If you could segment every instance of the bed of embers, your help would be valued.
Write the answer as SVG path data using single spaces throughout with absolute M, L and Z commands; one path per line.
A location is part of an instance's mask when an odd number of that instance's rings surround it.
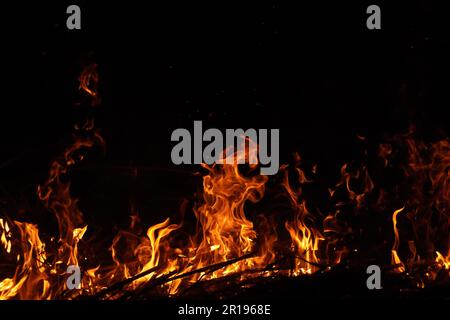
M 150 213 L 133 211 L 122 213 L 130 217 L 129 227 L 116 230 L 109 243 L 105 243 L 102 233 L 97 229 L 101 221 L 89 226 L 85 217 L 95 221 L 95 212 L 83 212 L 71 190 L 71 178 L 75 170 L 83 170 L 83 160 L 93 152 L 104 151 L 108 141 L 104 141 L 91 116 L 75 125 L 73 137 L 49 167 L 48 179 L 36 186 L 36 198 L 28 212 L 18 214 L 10 200 L 3 200 L 0 224 L 0 299 L 152 299 L 167 297 L 211 299 L 245 297 L 266 298 L 330 296 L 337 297 L 366 295 L 366 268 L 370 265 L 379 265 L 383 273 L 383 295 L 388 297 L 401 296 L 427 296 L 450 297 L 450 214 L 449 210 L 450 142 L 446 135 L 431 141 L 422 139 L 414 128 L 379 141 L 370 141 L 362 136 L 355 137 L 360 146 L 352 162 L 342 164 L 335 181 L 322 175 L 320 167 L 301 158 L 301 151 L 292 155 L 275 176 L 261 176 L 256 165 L 200 165 L 196 173 L 180 173 L 179 179 L 191 181 L 198 186 L 198 193 L 188 195 L 177 213 L 170 212 L 156 224 L 145 227 L 139 217 Z M 96 67 L 92 65 L 84 70 L 80 77 L 80 92 L 94 109 L 101 105 L 97 90 L 98 78 Z M 82 272 L 80 289 L 68 290 L 66 282 L 68 266 L 79 266 Z

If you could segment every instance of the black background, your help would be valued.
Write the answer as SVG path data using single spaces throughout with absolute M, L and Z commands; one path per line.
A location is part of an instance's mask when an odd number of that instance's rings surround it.
M 107 152 L 87 162 L 89 182 L 77 191 L 87 197 L 104 197 L 103 201 L 96 199 L 98 210 L 106 210 L 103 203 L 114 201 L 128 214 L 130 197 L 147 198 L 144 206 L 155 207 L 156 190 L 164 196 L 166 207 L 156 214 L 160 217 L 165 210 L 175 208 L 181 195 L 190 195 L 192 186 L 185 189 L 186 177 L 180 172 L 168 183 L 164 172 L 178 170 L 170 161 L 170 133 L 178 127 L 192 128 L 193 120 L 204 120 L 204 127 L 233 128 L 281 128 L 281 162 L 287 161 L 293 151 L 298 151 L 309 161 L 317 163 L 332 172 L 354 156 L 356 136 L 362 135 L 377 143 L 392 132 L 405 132 L 412 122 L 426 139 L 436 139 L 448 133 L 449 44 L 446 11 L 441 3 L 423 0 L 379 2 L 359 1 L 324 1 L 284 3 L 277 1 L 251 3 L 240 1 L 120 1 L 114 2 L 74 1 L 2 4 L 2 69 L 0 135 L 0 172 L 2 192 L 15 197 L 34 192 L 36 185 L 45 179 L 50 162 L 66 145 L 77 119 L 83 117 L 83 108 L 75 106 L 82 96 L 78 90 L 78 77 L 85 63 L 96 62 L 99 68 L 102 105 L 93 111 L 97 126 L 106 140 Z M 82 31 L 66 29 L 66 9 L 69 4 L 79 4 L 82 12 Z M 382 30 L 368 30 L 366 8 L 373 2 L 380 5 L 382 12 Z M 143 186 L 126 178 L 136 166 L 147 182 Z M 106 185 L 115 191 L 99 193 Z M 188 167 L 181 170 L 194 171 L 197 167 Z

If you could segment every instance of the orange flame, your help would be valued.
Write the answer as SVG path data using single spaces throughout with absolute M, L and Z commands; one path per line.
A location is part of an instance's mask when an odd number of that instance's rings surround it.
M 278 238 L 277 227 L 269 215 L 254 216 L 251 205 L 259 202 L 268 192 L 268 177 L 254 173 L 258 165 L 240 166 L 236 164 L 257 158 L 257 145 L 247 140 L 244 154 L 224 151 L 225 159 L 212 166 L 201 165 L 207 172 L 203 177 L 203 190 L 193 210 L 198 223 L 195 233 L 187 236 L 187 241 L 181 247 L 173 235 L 183 224 L 170 224 L 169 218 L 148 228 L 145 234 L 138 227 L 138 216 L 134 215 L 129 229 L 120 231 L 114 238 L 110 247 L 112 261 L 86 266 L 79 294 L 94 295 L 116 284 L 123 284 L 124 291 L 142 288 L 153 281 L 166 280 L 158 289 L 163 294 L 176 295 L 194 283 L 211 281 L 222 277 L 235 276 L 238 282 L 252 277 L 274 275 L 293 276 L 310 275 L 325 266 L 339 264 L 348 250 L 345 245 L 337 249 L 338 236 L 342 233 L 356 233 L 351 227 L 339 224 L 339 216 L 344 205 L 350 205 L 355 215 L 368 208 L 368 199 L 376 188 L 366 164 L 355 167 L 351 164 L 341 166 L 341 180 L 330 189 L 328 184 L 324 190 L 331 200 L 339 199 L 323 216 L 305 197 L 304 187 L 314 181 L 300 166 L 301 156 L 295 155 L 296 166 L 283 165 L 281 169 L 281 182 L 275 179 L 283 199 L 287 199 L 288 207 L 278 211 L 290 215 L 281 226 L 288 239 Z M 85 236 L 88 229 L 76 199 L 71 195 L 69 175 L 71 169 L 83 159 L 85 150 L 104 143 L 91 118 L 77 125 L 74 140 L 51 165 L 48 180 L 38 187 L 37 194 L 47 210 L 54 215 L 58 226 L 58 238 L 40 238 L 38 225 L 0 218 L 0 249 L 15 268 L 0 281 L 0 299 L 49 299 L 65 297 L 72 298 L 77 294 L 68 294 L 63 279 L 68 265 L 89 264 L 90 257 L 84 252 Z M 440 269 L 450 270 L 449 193 L 450 142 L 446 139 L 428 145 L 417 140 L 411 133 L 381 145 L 378 151 L 384 169 L 392 166 L 392 158 L 404 148 L 409 161 L 402 169 L 411 194 L 403 202 L 406 206 L 393 212 L 392 219 L 395 240 L 390 252 L 394 272 L 402 273 L 407 270 L 398 253 L 401 242 L 397 216 L 408 207 L 412 227 L 417 235 L 414 241 L 406 242 L 412 255 L 407 261 L 408 272 L 420 259 L 420 247 L 416 241 L 424 241 L 428 260 L 433 256 L 433 265 Z M 99 104 L 97 65 L 93 64 L 82 70 L 79 88 L 89 97 L 92 107 Z M 377 205 L 385 213 L 389 197 L 399 200 L 394 192 L 379 190 Z M 294 260 L 289 271 L 268 268 L 286 254 Z M 442 224 L 436 229 L 431 229 L 428 223 L 433 217 Z M 314 177 L 319 167 L 313 166 L 311 170 Z M 383 255 L 389 255 L 389 248 L 383 248 Z M 297 177 L 293 183 L 290 179 L 290 172 Z M 344 193 L 344 201 L 339 200 L 340 191 Z M 111 293 L 107 298 L 118 297 Z M 448 251 L 447 257 L 440 253 Z
M 101 103 L 100 97 L 98 93 L 98 89 L 99 75 L 97 69 L 97 64 L 94 63 L 84 68 L 79 78 L 79 89 L 84 91 L 90 96 L 91 100 L 91 106 L 95 106 Z
M 398 251 L 399 243 L 399 235 L 397 227 L 397 215 L 404 210 L 404 206 L 403 208 L 396 210 L 393 214 L 392 221 L 393 219 L 393 230 L 394 228 L 395 239 L 394 244 L 391 251 L 391 261 L 392 265 L 396 266 L 395 271 L 399 273 L 405 272 L 405 267 L 403 263 L 399 257 L 397 251 Z
M 295 192 L 290 185 L 287 171 L 285 171 L 283 186 L 287 192 L 289 199 L 294 210 L 294 219 L 291 221 L 286 221 L 285 226 L 290 235 L 292 243 L 292 247 L 295 253 L 295 266 L 291 273 L 295 276 L 303 274 L 311 274 L 318 270 L 317 265 L 319 262 L 318 253 L 319 247 L 319 243 L 325 239 L 318 229 L 308 225 L 314 221 L 314 217 L 309 213 L 306 207 L 306 203 L 303 199 L 299 204 L 298 199 L 301 195 L 301 191 Z M 300 183 L 308 182 L 303 171 L 296 167 Z

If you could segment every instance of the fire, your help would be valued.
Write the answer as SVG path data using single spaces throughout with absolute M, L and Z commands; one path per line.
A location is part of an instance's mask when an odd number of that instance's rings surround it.
M 46 299 L 50 298 L 48 275 L 47 273 L 45 244 L 41 240 L 39 236 L 37 226 L 29 223 L 22 223 L 15 221 L 15 231 L 19 232 L 18 239 L 21 240 L 17 242 L 18 248 L 13 248 L 10 254 L 18 252 L 17 259 L 18 264 L 12 278 L 5 278 L 0 283 L 0 299 L 3 300 L 12 298 L 18 296 L 22 299 Z
M 154 268 L 158 266 L 160 258 L 161 252 L 161 244 L 162 240 L 175 230 L 179 228 L 179 225 L 173 224 L 169 226 L 169 220 L 168 218 L 163 222 L 155 225 L 149 228 L 147 232 L 147 236 L 149 240 L 149 243 L 142 246 L 140 246 L 136 249 L 140 258 L 144 255 L 147 261 L 143 267 L 140 272 L 145 272 Z M 146 276 L 136 280 L 135 284 L 138 285 L 144 283 L 152 278 L 155 274 L 155 272 L 151 272 Z
M 396 153 L 405 152 L 407 162 L 403 169 L 403 174 L 407 183 L 405 190 L 409 196 L 406 200 L 408 211 L 407 220 L 415 238 L 408 241 L 410 257 L 407 261 L 408 271 L 413 271 L 415 267 L 425 263 L 430 264 L 432 260 L 444 269 L 448 268 L 448 258 L 441 254 L 442 250 L 450 250 L 450 237 L 449 230 L 450 220 L 448 214 L 450 194 L 448 188 L 450 160 L 450 142 L 446 139 L 427 144 L 417 138 L 412 127 L 407 135 L 394 137 L 391 143 L 383 146 L 380 156 L 385 162 L 385 166 L 391 166 L 390 158 Z M 396 266 L 394 271 L 403 273 L 406 269 L 398 254 L 398 249 L 400 245 L 400 239 L 397 224 L 397 215 L 405 209 L 403 208 L 395 211 L 392 217 L 395 239 L 392 249 L 391 263 Z M 449 239 L 442 243 L 441 239 Z M 422 249 L 418 251 L 418 243 Z M 428 276 L 434 277 L 428 272 Z M 432 219 L 436 223 L 431 223 Z
M 9 227 L 8 222 L 3 220 L 4 219 L 0 219 L 0 227 L 2 231 L 2 236 L 1 234 L 0 240 L 5 249 L 8 254 L 11 253 L 11 248 L 10 231 Z
M 168 218 L 149 227 L 141 228 L 140 218 L 133 209 L 130 227 L 117 233 L 109 247 L 109 260 L 100 260 L 91 252 L 95 228 L 88 226 L 71 190 L 70 175 L 72 169 L 80 164 L 88 151 L 105 144 L 92 118 L 75 125 L 74 139 L 50 165 L 49 178 L 37 188 L 37 197 L 55 220 L 57 227 L 54 234 L 43 233 L 34 222 L 34 215 L 29 215 L 31 222 L 16 221 L 6 216 L 0 219 L 0 256 L 6 263 L 8 270 L 0 281 L 0 299 L 75 299 L 83 295 L 105 299 L 126 298 L 133 293 L 155 296 L 179 296 L 196 286 L 204 286 L 204 292 L 213 291 L 221 280 L 243 282 L 247 286 L 255 278 L 297 277 L 310 275 L 319 271 L 327 272 L 337 264 L 358 258 L 358 245 L 352 243 L 364 233 L 364 225 L 356 223 L 368 217 L 374 221 L 383 221 L 394 230 L 394 243 L 387 242 L 372 250 L 381 260 L 390 258 L 394 273 L 418 272 L 419 286 L 424 287 L 425 279 L 434 278 L 438 270 L 450 270 L 449 193 L 450 143 L 447 139 L 427 144 L 414 136 L 413 132 L 384 141 L 378 148 L 379 165 L 364 163 L 340 163 L 336 171 L 342 175 L 329 185 L 318 178 L 319 166 L 305 169 L 298 154 L 294 155 L 294 164 L 283 165 L 277 175 L 269 178 L 256 172 L 258 164 L 241 165 L 245 160 L 257 158 L 258 147 L 255 143 L 243 142 L 249 146 L 244 153 L 231 153 L 224 150 L 226 157 L 223 162 L 212 165 L 203 164 L 202 188 L 192 209 L 192 218 L 197 222 L 195 231 L 185 231 L 185 220 Z M 100 105 L 97 65 L 93 64 L 83 70 L 80 76 L 80 89 L 88 98 L 91 106 Z M 67 266 L 79 266 L 83 273 L 81 289 L 68 292 L 65 283 Z M 378 185 L 381 175 L 396 166 L 401 167 L 400 173 L 392 188 Z M 323 191 L 322 201 L 327 203 L 323 208 L 308 197 L 306 190 L 313 185 Z M 265 200 L 271 203 L 268 210 L 256 209 Z M 424 275 L 416 267 L 424 264 L 430 266 Z M 398 217 L 406 208 L 409 212 L 400 216 L 402 224 L 398 225 Z M 410 228 L 409 232 L 403 231 L 403 222 Z M 401 155 L 406 158 L 405 163 L 400 162 Z M 385 212 L 393 212 L 392 217 L 386 216 Z M 407 258 L 403 248 L 410 250 Z M 399 247 L 404 262 L 399 258 Z M 400 202 L 405 206 L 397 209 Z
M 392 265 L 396 266 L 395 270 L 400 273 L 405 272 L 405 268 L 403 263 L 400 259 L 397 252 L 398 251 L 399 243 L 399 235 L 397 225 L 397 215 L 403 211 L 404 207 L 402 208 L 397 210 L 393 213 L 393 217 L 392 217 L 394 233 L 395 235 L 395 239 L 394 244 L 391 251 L 392 255 L 392 259 L 391 261 Z
M 93 63 L 84 68 L 79 78 L 79 89 L 86 93 L 90 96 L 91 100 L 91 106 L 95 106 L 101 103 L 101 100 L 98 91 L 99 75 L 97 69 L 97 64 Z
M 237 164 L 232 165 L 212 166 L 203 165 L 210 173 L 203 178 L 203 203 L 194 210 L 202 231 L 192 238 L 192 242 L 198 244 L 191 248 L 196 254 L 190 260 L 199 267 L 226 261 L 253 252 L 255 241 L 257 235 L 253 227 L 253 223 L 246 217 L 244 207 L 247 201 L 256 202 L 263 198 L 265 185 L 267 177 L 258 175 L 251 177 L 246 177 L 241 174 Z M 228 273 L 252 266 L 254 261 L 245 260 L 213 273 L 205 277 L 210 279 L 228 274 Z
M 292 247 L 295 253 L 295 265 L 292 274 L 296 276 L 303 274 L 310 274 L 318 270 L 316 266 L 319 262 L 319 259 L 317 255 L 319 248 L 319 242 L 324 240 L 324 238 L 318 229 L 308 226 L 308 223 L 314 222 L 314 217 L 309 213 L 306 207 L 306 203 L 304 200 L 299 203 L 298 199 L 301 197 L 301 191 L 295 192 L 290 185 L 289 182 L 287 171 L 285 171 L 283 187 L 285 187 L 291 204 L 294 209 L 294 219 L 291 221 L 286 221 L 285 226 L 290 235 L 292 243 Z M 305 175 L 301 170 L 297 168 L 297 172 L 301 183 L 307 182 Z
M 450 269 L 450 255 L 449 255 L 446 257 L 445 257 L 440 253 L 437 250 L 436 255 L 437 255 L 436 259 L 436 263 L 440 264 L 441 265 L 446 269 Z
M 181 255 L 169 264 L 171 270 L 182 270 L 186 272 L 201 269 L 208 266 L 227 262 L 249 254 L 255 253 L 255 258 L 245 259 L 208 273 L 204 272 L 197 273 L 185 280 L 190 283 L 201 280 L 205 281 L 223 277 L 229 274 L 240 272 L 261 266 L 266 259 L 266 255 L 270 254 L 270 247 L 260 251 L 258 255 L 255 251 L 255 243 L 257 235 L 252 223 L 246 216 L 244 208 L 247 201 L 256 202 L 263 198 L 267 176 L 256 175 L 249 177 L 243 175 L 237 164 L 231 165 L 202 165 L 210 173 L 203 177 L 203 196 L 200 204 L 193 210 L 199 224 L 199 230 L 190 239 L 191 246 Z M 178 281 L 170 288 L 170 293 L 175 294 L 183 281 Z M 248 157 L 257 150 L 251 149 L 237 156 Z M 237 155 L 232 153 L 232 157 Z

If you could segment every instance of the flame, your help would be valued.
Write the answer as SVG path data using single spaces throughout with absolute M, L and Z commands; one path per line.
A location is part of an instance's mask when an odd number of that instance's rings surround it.
M 397 253 L 400 241 L 399 240 L 399 235 L 397 227 L 397 215 L 402 212 L 405 208 L 404 207 L 400 209 L 399 209 L 394 212 L 392 217 L 394 233 L 395 235 L 395 239 L 394 244 L 391 251 L 391 261 L 392 265 L 396 266 L 394 270 L 399 273 L 405 272 L 405 267 L 403 263 L 399 257 Z
M 319 248 L 319 243 L 325 239 L 318 229 L 311 226 L 315 219 L 307 209 L 305 200 L 298 200 L 302 195 L 301 187 L 299 191 L 294 191 L 289 182 L 288 174 L 285 170 L 283 186 L 287 192 L 288 197 L 294 210 L 294 220 L 285 222 L 285 227 L 289 233 L 291 238 L 291 245 L 295 255 L 295 265 L 292 271 L 293 276 L 297 276 L 303 274 L 311 274 L 318 270 L 317 265 L 319 262 L 318 252 Z M 300 169 L 296 167 L 296 171 L 300 184 L 309 182 L 304 172 Z M 300 159 L 297 154 L 298 162 Z
M 83 237 L 86 231 L 88 226 L 86 225 L 85 227 L 81 228 L 77 228 L 73 230 L 73 236 L 72 234 L 73 244 L 73 249 L 71 252 L 70 259 L 69 257 L 68 265 L 74 265 L 78 266 L 78 244 L 79 242 Z
M 195 215 L 201 226 L 201 233 L 192 239 L 193 243 L 199 244 L 192 248 L 196 255 L 190 259 L 198 267 L 221 262 L 244 255 L 253 251 L 256 234 L 251 221 L 247 219 L 243 208 L 247 201 L 256 202 L 263 197 L 266 178 L 262 176 L 246 177 L 241 174 L 237 164 L 211 167 L 203 165 L 210 173 L 203 178 L 203 203 L 195 209 Z M 205 278 L 213 278 L 225 275 L 238 269 L 252 266 L 252 261 L 243 261 L 229 267 L 213 273 Z
M 204 272 L 195 273 L 184 282 L 191 283 L 201 280 L 206 281 L 225 276 L 232 273 L 240 272 L 261 266 L 270 257 L 270 249 L 266 246 L 267 242 L 263 244 L 257 255 L 255 249 L 255 242 L 257 235 L 252 222 L 247 218 L 244 209 L 246 202 L 258 202 L 263 196 L 267 177 L 259 175 L 248 177 L 241 173 L 238 164 L 241 156 L 247 158 L 252 154 L 256 154 L 256 149 L 250 148 L 244 153 L 228 154 L 226 164 L 217 164 L 212 166 L 202 165 L 210 173 L 203 177 L 203 193 L 200 204 L 193 210 L 199 224 L 199 228 L 195 235 L 191 236 L 189 241 L 191 245 L 185 250 L 178 250 L 178 258 L 167 261 L 167 268 L 161 273 L 177 270 L 187 272 L 200 269 L 207 266 L 225 262 L 241 257 L 247 254 L 256 254 L 253 258 L 242 260 L 208 273 Z M 176 294 L 183 281 L 178 280 L 173 282 L 169 289 L 168 294 Z M 149 267 L 156 265 L 151 259 Z M 230 157 L 236 157 L 233 162 Z M 251 169 L 257 166 L 251 165 Z
M 436 255 L 437 255 L 436 259 L 436 263 L 440 264 L 441 265 L 446 269 L 449 270 L 450 268 L 450 254 L 445 257 L 440 253 L 441 252 L 436 251 Z
M 91 106 L 95 106 L 101 103 L 101 101 L 98 93 L 98 89 L 99 75 L 97 69 L 97 64 L 93 63 L 84 68 L 79 78 L 79 89 L 83 91 L 88 94 L 91 99 Z
M 11 253 L 11 248 L 10 231 L 9 227 L 8 222 L 0 218 L 0 227 L 2 231 L 2 233 L 0 237 L 0 240 L 5 249 L 8 254 Z
M 295 267 L 292 274 L 296 276 L 303 274 L 311 274 L 317 270 L 316 264 L 320 261 L 317 256 L 317 252 L 319 248 L 319 241 L 324 240 L 316 230 L 307 227 L 304 220 L 309 214 L 304 203 L 298 205 L 298 210 L 294 221 L 285 223 L 285 226 L 291 237 L 292 241 L 292 245 L 297 255 Z
M 148 260 L 140 272 L 145 272 L 158 266 L 160 258 L 161 252 L 161 241 L 166 237 L 172 232 L 181 226 L 175 224 L 169 225 L 169 217 L 163 222 L 155 225 L 149 228 L 147 232 L 147 236 L 149 240 L 149 243 L 138 247 L 137 252 L 140 257 L 144 255 L 146 256 L 146 260 Z M 135 281 L 135 284 L 138 285 L 146 282 L 152 278 L 156 273 L 152 272 L 146 276 L 139 279 Z
M 246 202 L 258 202 L 264 194 L 267 177 L 259 175 L 247 176 L 242 173 L 236 161 L 232 164 L 202 165 L 209 173 L 203 177 L 203 193 L 199 203 L 193 210 L 199 224 L 198 230 L 189 239 L 190 246 L 183 248 L 173 248 L 168 240 L 170 234 L 182 226 L 178 224 L 169 225 L 169 219 L 153 226 L 148 229 L 146 238 L 141 238 L 133 251 L 140 267 L 136 267 L 134 262 L 124 264 L 117 255 L 120 242 L 131 243 L 140 237 L 131 232 L 122 232 L 114 240 L 111 248 L 112 258 L 116 265 L 115 275 L 123 276 L 128 279 L 134 274 L 150 272 L 132 283 L 134 289 L 157 277 L 174 272 L 178 274 L 198 270 L 211 265 L 222 263 L 250 254 L 255 256 L 251 258 L 242 260 L 214 271 L 194 273 L 190 278 L 173 280 L 165 288 L 167 294 L 172 295 L 177 294 L 181 285 L 195 282 L 200 280 L 207 281 L 253 268 L 262 267 L 271 262 L 275 256 L 272 250 L 276 237 L 270 233 L 265 234 L 257 251 L 256 246 L 257 235 L 252 223 L 246 216 L 244 209 Z M 238 157 L 247 157 L 256 150 L 249 148 L 246 153 L 227 155 Z M 251 170 L 257 167 L 252 165 Z
M 21 223 L 16 221 L 15 224 L 20 234 L 18 243 L 20 244 L 18 259 L 18 265 L 12 278 L 5 278 L 0 283 L 0 300 L 10 299 L 19 295 L 19 298 L 27 300 L 32 299 L 46 299 L 50 298 L 48 275 L 46 263 L 47 259 L 44 243 L 40 239 L 37 226 L 29 223 Z
M 126 290 L 133 290 L 166 276 L 168 281 L 158 289 L 162 294 L 176 295 L 194 283 L 209 281 L 234 274 L 241 280 L 256 276 L 267 276 L 286 273 L 265 269 L 281 254 L 275 247 L 283 245 L 278 237 L 276 228 L 265 215 L 257 220 L 248 218 L 247 203 L 257 203 L 265 196 L 268 178 L 254 173 L 255 166 L 250 166 L 246 172 L 236 164 L 203 165 L 207 172 L 203 178 L 203 192 L 193 211 L 199 227 L 189 238 L 187 246 L 178 247 L 172 236 L 183 224 L 170 224 L 169 218 L 148 228 L 146 234 L 141 234 L 138 226 L 140 222 L 137 215 L 133 215 L 129 230 L 122 230 L 115 237 L 110 248 L 112 265 L 88 268 L 84 275 L 81 292 L 93 295 L 115 283 L 130 279 L 130 283 L 125 286 Z M 17 267 L 13 276 L 4 278 L 0 283 L 0 299 L 48 299 L 61 296 L 66 289 L 55 280 L 62 275 L 66 265 L 79 265 L 81 256 L 85 258 L 79 247 L 89 227 L 83 223 L 83 216 L 70 192 L 70 184 L 66 178 L 71 168 L 82 159 L 76 155 L 84 149 L 103 143 L 101 137 L 97 139 L 92 125 L 88 125 L 91 134 L 85 139 L 78 139 L 65 150 L 62 157 L 52 163 L 48 181 L 38 188 L 38 195 L 48 209 L 55 214 L 59 229 L 59 236 L 56 254 L 48 254 L 46 245 L 41 239 L 36 225 L 14 221 L 14 229 L 6 219 L 0 219 L 0 239 L 3 249 L 11 256 L 18 256 Z M 293 264 L 287 275 L 300 276 L 315 273 L 325 265 L 331 266 L 340 263 L 348 251 L 345 247 L 338 249 L 339 237 L 345 230 L 338 219 L 343 205 L 350 205 L 358 212 L 367 208 L 366 200 L 375 187 L 365 165 L 352 170 L 347 163 L 341 169 L 341 181 L 332 188 L 325 189 L 331 200 L 338 197 L 342 190 L 346 192 L 348 200 L 338 202 L 335 208 L 322 218 L 318 211 L 310 209 L 302 188 L 315 181 L 300 167 L 300 158 L 297 154 L 295 167 L 283 166 L 281 186 L 289 205 L 287 210 L 291 215 L 283 224 L 290 237 L 290 252 L 293 256 Z M 406 176 L 430 180 L 437 191 L 432 203 L 442 215 L 446 212 L 448 195 L 446 164 L 448 160 L 446 145 L 441 143 L 432 147 L 433 152 L 437 152 L 430 165 L 424 163 L 422 158 L 411 159 L 405 170 Z M 405 210 L 406 206 L 394 211 L 392 218 L 394 241 L 390 254 L 394 272 L 402 273 L 407 270 L 398 253 L 401 242 L 397 216 Z M 408 260 L 408 270 L 421 260 L 415 241 L 409 240 L 407 245 L 412 255 Z M 436 250 L 435 264 L 448 271 L 449 259 Z M 196 271 L 219 263 L 229 263 L 212 271 Z M 389 195 L 384 190 L 380 195 L 377 206 L 388 200 Z M 289 168 L 298 179 L 294 184 L 290 179 Z M 409 199 L 408 206 L 414 207 L 416 199 Z M 319 171 L 315 165 L 310 172 L 315 175 Z M 421 279 L 417 284 L 424 288 L 425 282 Z M 411 142 L 409 148 L 417 147 Z M 390 163 L 387 157 L 384 166 Z M 249 158 L 248 153 L 240 156 Z M 261 270 L 255 273 L 245 272 Z
M 415 266 L 426 263 L 440 270 L 450 270 L 449 195 L 450 142 L 446 139 L 431 143 L 420 141 L 413 132 L 384 141 L 377 149 L 382 171 L 401 166 L 400 181 L 392 188 L 377 186 L 377 174 L 373 175 L 369 164 L 346 163 L 341 166 L 340 177 L 330 185 L 322 186 L 328 204 L 323 211 L 304 193 L 307 187 L 318 183 L 316 178 L 320 172 L 318 164 L 306 170 L 298 153 L 294 154 L 294 165 L 283 165 L 273 180 L 256 173 L 257 145 L 246 139 L 241 153 L 224 150 L 224 158 L 213 165 L 203 164 L 202 188 L 193 207 L 193 218 L 197 223 L 195 231 L 180 230 L 185 222 L 174 223 L 168 218 L 147 228 L 142 228 L 138 215 L 133 211 L 130 227 L 117 233 L 109 246 L 110 260 L 99 260 L 94 251 L 92 226 L 88 228 L 78 204 L 71 192 L 70 173 L 84 158 L 86 150 L 105 144 L 92 118 L 75 125 L 74 139 L 50 165 L 49 178 L 38 187 L 37 195 L 46 210 L 54 216 L 58 230 L 54 234 L 40 233 L 37 224 L 0 218 L 0 252 L 11 269 L 0 280 L 0 299 L 73 299 L 83 295 L 95 296 L 118 286 L 121 292 L 108 292 L 101 297 L 108 299 L 120 298 L 135 290 L 170 296 L 180 295 L 195 284 L 207 284 L 223 278 L 241 281 L 256 277 L 309 275 L 321 270 L 325 271 L 347 259 L 351 250 L 355 256 L 359 248 L 351 248 L 347 241 L 362 233 L 364 228 L 341 217 L 347 215 L 356 220 L 360 217 L 394 210 L 392 203 L 403 203 L 404 207 L 393 212 L 392 219 L 395 240 L 391 249 L 387 243 L 373 250 L 375 255 L 382 251 L 383 259 L 389 256 L 395 273 L 414 272 Z M 81 72 L 79 89 L 88 97 L 91 107 L 101 103 L 98 90 L 99 75 L 96 64 L 91 64 Z M 81 289 L 68 293 L 64 280 L 68 265 L 75 265 L 84 270 Z M 407 208 L 411 239 L 403 239 L 407 233 L 399 229 L 397 216 Z M 428 279 L 437 279 L 430 267 L 425 275 L 420 274 L 417 286 L 423 288 Z M 274 211 L 260 213 L 255 208 L 266 196 Z M 400 247 L 409 249 L 410 255 L 403 264 L 398 253 Z M 397 164 L 399 155 L 406 155 L 406 163 Z M 278 261 L 291 261 L 287 269 Z M 390 223 L 390 219 L 381 214 L 386 223 Z M 371 205 L 372 197 L 377 201 Z M 366 138 L 358 137 L 364 143 Z

